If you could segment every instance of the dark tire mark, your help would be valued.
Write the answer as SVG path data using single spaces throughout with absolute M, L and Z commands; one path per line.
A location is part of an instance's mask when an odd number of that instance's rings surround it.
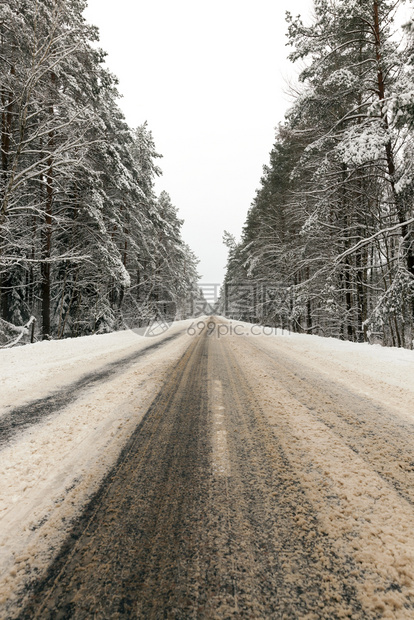
M 342 617 L 365 618 L 356 593 L 354 574 L 357 568 L 351 557 L 338 557 L 330 541 L 320 529 L 317 515 L 301 484 L 301 471 L 294 470 L 248 386 L 246 377 L 226 340 L 216 343 L 214 353 L 210 356 L 211 374 L 222 381 L 227 424 L 228 444 L 232 475 L 226 480 L 215 480 L 212 490 L 212 504 L 219 513 L 223 544 L 216 548 L 217 555 L 227 554 L 227 588 L 233 583 L 238 596 L 236 617 L 251 618 L 321 618 L 332 619 Z M 220 619 L 228 616 L 219 614 Z
M 193 527 L 196 522 L 203 528 L 209 471 L 209 439 L 206 433 L 207 397 L 206 388 L 200 390 L 206 370 L 206 340 L 194 340 L 175 368 L 110 474 L 78 523 L 44 581 L 35 585 L 31 601 L 19 618 L 68 618 L 165 617 L 173 617 L 176 609 L 182 610 L 183 617 L 187 617 L 185 610 L 195 608 L 198 595 L 196 580 L 198 544 L 198 529 Z
M 343 443 L 367 462 L 372 469 L 384 480 L 391 485 L 404 500 L 414 506 L 414 424 L 407 419 L 399 418 L 391 413 L 388 409 L 352 391 L 352 385 L 348 388 L 326 378 L 322 375 L 303 366 L 299 369 L 288 356 L 276 350 L 273 354 L 250 339 L 249 346 L 269 360 L 268 370 L 290 395 L 308 409 L 310 415 L 322 423 L 338 436 Z
M 94 386 L 127 369 L 142 357 L 180 336 L 181 332 L 166 337 L 162 340 L 105 366 L 102 370 L 85 375 L 77 381 L 58 392 L 11 410 L 0 417 L 0 449 L 16 435 L 59 411 L 73 402 L 84 392 Z

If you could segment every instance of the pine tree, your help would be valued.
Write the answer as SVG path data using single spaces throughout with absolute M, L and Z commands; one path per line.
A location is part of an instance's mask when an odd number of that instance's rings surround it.
M 401 346 L 411 343 L 413 326 L 413 261 L 412 216 L 413 212 L 412 139 L 411 52 L 405 50 L 393 31 L 394 15 L 400 4 L 381 0 L 314 0 L 314 21 L 307 27 L 300 19 L 288 15 L 288 38 L 293 48 L 290 59 L 306 63 L 300 74 L 302 85 L 278 135 L 269 166 L 265 167 L 261 185 L 247 218 L 241 242 L 230 252 L 227 279 L 244 272 L 246 278 L 273 291 L 269 299 L 262 295 L 263 320 L 282 326 L 355 340 L 367 340 L 380 333 L 384 343 Z
M 33 314 L 40 319 L 42 338 L 61 337 L 108 331 L 127 325 L 125 316 L 132 313 L 137 320 L 149 320 L 148 293 L 161 283 L 166 289 L 166 296 L 176 301 L 193 287 L 196 277 L 196 260 L 181 239 L 181 222 L 166 196 L 156 197 L 153 180 L 160 174 L 154 142 L 146 123 L 134 130 L 129 128 L 118 105 L 117 79 L 103 66 L 105 53 L 92 45 L 98 38 L 97 29 L 86 24 L 82 14 L 86 4 L 83 0 L 38 0 L 34 3 L 18 0 L 0 4 L 1 141 L 0 210 L 0 285 L 1 315 L 7 324 L 22 325 Z

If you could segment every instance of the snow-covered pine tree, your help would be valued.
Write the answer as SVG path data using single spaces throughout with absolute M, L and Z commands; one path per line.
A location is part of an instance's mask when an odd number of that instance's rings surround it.
M 288 15 L 289 41 L 293 48 L 290 59 L 305 63 L 300 75 L 302 84 L 288 113 L 248 218 L 242 240 L 230 257 L 228 279 L 241 270 L 254 281 L 282 282 L 286 292 L 283 320 L 280 314 L 268 319 L 279 324 L 287 319 L 293 329 L 312 329 L 324 334 L 355 340 L 371 339 L 374 332 L 387 344 L 410 345 L 413 330 L 412 215 L 413 203 L 411 185 L 410 85 L 407 68 L 411 61 L 403 49 L 401 29 L 396 32 L 394 18 L 401 3 L 382 0 L 314 0 L 314 21 L 308 26 Z M 289 183 L 278 173 L 285 165 Z M 291 153 L 290 159 L 283 158 L 283 151 Z
M 26 294 L 21 301 L 22 310 L 30 313 L 37 297 L 41 296 L 42 337 L 49 337 L 54 329 L 51 324 L 52 270 L 57 263 L 74 259 L 78 252 L 69 246 L 60 247 L 54 243 L 55 237 L 66 227 L 65 210 L 67 181 L 73 179 L 81 162 L 81 152 L 88 141 L 86 134 L 90 124 L 90 102 L 80 96 L 82 85 L 87 85 L 87 75 L 82 81 L 82 59 L 90 50 L 88 41 L 93 31 L 85 26 L 82 14 L 86 3 L 75 0 L 41 1 L 30 3 L 13 0 L 5 10 L 3 41 L 8 39 L 9 58 L 4 59 L 3 73 L 7 72 L 7 64 L 13 63 L 13 83 L 14 87 L 13 112 L 8 123 L 7 169 L 2 186 L 0 219 L 3 277 L 13 283 L 8 287 L 3 278 L 2 295 L 3 315 L 10 315 L 10 299 L 16 278 L 24 282 Z M 8 26 L 12 20 L 17 24 L 12 30 Z
M 0 185 L 0 287 L 1 315 L 7 323 L 21 325 L 33 314 L 39 319 L 43 338 L 71 336 L 110 330 L 126 324 L 122 316 L 132 310 L 135 318 L 142 319 L 146 312 L 145 291 L 151 290 L 161 277 L 154 270 L 154 261 L 162 261 L 162 283 L 174 299 L 196 278 L 195 259 L 185 247 L 180 236 L 180 224 L 173 207 L 164 214 L 154 191 L 154 178 L 161 172 L 156 164 L 157 155 L 151 133 L 145 124 L 132 132 L 117 104 L 117 80 L 103 65 L 105 53 L 91 44 L 97 39 L 97 30 L 86 24 L 82 14 L 86 4 L 83 0 L 41 0 L 31 3 L 20 0 L 0 4 L 1 142 L 2 163 Z M 165 257 L 167 251 L 171 254 L 168 266 Z M 162 244 L 156 244 L 157 235 L 162 237 Z

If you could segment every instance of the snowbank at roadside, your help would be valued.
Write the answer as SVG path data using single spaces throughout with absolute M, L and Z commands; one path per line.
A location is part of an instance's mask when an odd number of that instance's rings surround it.
M 0 607 L 7 606 L 9 618 L 19 613 L 15 606 L 24 586 L 47 568 L 73 524 L 90 498 L 98 489 L 104 477 L 115 463 L 122 449 L 146 412 L 163 383 L 171 367 L 187 349 L 190 339 L 186 334 L 187 320 L 174 324 L 164 335 L 145 338 L 126 332 L 30 345 L 12 350 L 0 350 L 1 402 L 3 414 L 14 406 L 30 402 L 67 386 L 87 374 L 100 371 L 105 366 L 159 342 L 161 346 L 150 350 L 118 373 L 81 391 L 74 402 L 13 437 L 12 441 L 0 451 Z M 169 339 L 175 333 L 177 338 Z
M 318 371 L 328 379 L 345 385 L 354 391 L 393 408 L 400 414 L 414 420 L 414 351 L 400 348 L 383 347 L 377 344 L 356 343 L 306 334 L 299 334 L 227 319 L 219 317 L 228 327 L 228 334 L 237 334 L 236 325 L 241 326 L 238 332 L 271 355 L 283 354 L 294 361 Z M 221 337 L 226 337 L 226 332 L 224 328 Z
M 131 330 L 59 340 L 45 341 L 14 348 L 0 350 L 0 415 L 6 410 L 43 397 L 76 381 L 86 374 L 91 373 L 134 352 L 138 352 L 176 333 L 185 330 L 192 321 L 177 321 L 164 333 L 156 336 L 144 337 Z

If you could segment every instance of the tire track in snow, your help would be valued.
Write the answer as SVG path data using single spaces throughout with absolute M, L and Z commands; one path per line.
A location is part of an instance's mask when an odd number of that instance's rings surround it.
M 50 618 L 65 617 L 88 618 L 136 617 L 143 618 L 158 617 L 163 609 L 172 617 L 177 607 L 183 610 L 198 604 L 197 578 L 199 569 L 197 561 L 198 526 L 203 530 L 209 471 L 209 451 L 208 438 L 205 434 L 207 407 L 207 393 L 203 378 L 206 371 L 206 342 L 195 339 L 176 365 L 164 387 L 156 398 L 96 496 L 89 505 L 50 569 L 45 580 L 37 585 L 31 602 L 18 618 Z
M 222 382 L 224 413 L 231 476 L 214 478 L 211 504 L 216 507 L 209 529 L 216 530 L 214 553 L 222 562 L 221 584 L 237 595 L 237 609 L 232 611 L 235 618 L 330 618 L 349 617 L 361 619 L 365 617 L 356 593 L 356 582 L 352 573 L 356 569 L 351 557 L 337 556 L 331 541 L 320 527 L 317 513 L 307 497 L 302 484 L 302 472 L 293 466 L 284 450 L 279 438 L 275 436 L 247 380 L 247 376 L 253 376 L 251 364 L 241 364 L 240 357 L 234 354 L 230 340 L 211 338 L 209 362 L 211 378 Z M 205 617 L 231 618 L 232 602 L 228 596 L 227 607 L 219 606 L 221 598 L 217 597 L 216 604 Z
M 85 512 L 46 578 L 38 583 L 29 604 L 20 615 L 21 619 L 98 618 L 331 618 L 342 617 L 365 618 L 356 595 L 352 559 L 336 555 L 330 540 L 321 530 L 315 513 L 301 485 L 301 471 L 293 469 L 263 413 L 259 410 L 242 368 L 227 346 L 204 336 L 195 339 L 178 363 L 129 443 L 117 465 Z
M 82 394 L 89 389 L 132 366 L 136 361 L 182 335 L 183 331 L 165 337 L 159 341 L 114 362 L 97 371 L 86 375 L 74 383 L 66 387 L 58 392 L 19 407 L 15 408 L 0 416 L 0 449 L 8 443 L 18 434 L 48 417 L 53 415 L 76 400 Z
M 296 365 L 293 360 L 276 349 L 271 352 L 250 338 L 248 345 L 254 351 L 271 362 L 266 367 L 266 373 L 284 386 L 285 390 L 296 400 L 306 407 L 311 415 L 334 433 L 352 450 L 368 463 L 381 478 L 388 483 L 407 501 L 414 505 L 414 424 L 403 417 L 399 417 L 386 407 L 352 391 L 352 385 L 349 389 L 305 367 Z
M 398 445 L 401 420 L 395 419 L 395 438 L 390 427 L 383 433 L 382 425 L 383 421 L 375 406 L 371 409 L 358 408 L 354 411 L 348 399 L 337 400 L 333 409 L 329 396 L 333 387 L 325 394 L 317 373 L 313 376 L 298 364 L 294 370 L 292 361 L 272 359 L 263 355 L 261 348 L 245 339 L 232 338 L 229 343 L 241 364 L 250 367 L 252 371 L 247 377 L 248 382 L 292 465 L 301 475 L 302 484 L 317 516 L 321 528 L 329 538 L 338 555 L 352 559 L 355 569 L 354 576 L 357 590 L 364 612 L 363 618 L 375 618 L 412 619 L 414 611 L 414 508 L 383 475 L 379 463 L 387 466 L 391 473 L 399 467 L 400 453 L 390 459 L 384 451 L 384 438 L 390 434 L 393 445 Z M 376 410 L 377 435 L 372 438 L 372 454 L 357 454 L 336 430 L 336 406 L 345 412 L 348 405 L 350 416 L 374 418 Z M 353 441 L 358 445 L 360 430 L 359 425 L 346 424 L 348 429 L 355 428 Z M 328 424 L 319 419 L 317 401 L 327 417 Z M 405 481 L 405 493 L 412 492 L 412 478 Z M 404 440 L 401 444 L 403 460 L 407 456 L 402 449 L 408 444 Z M 342 396 L 346 390 L 335 384 Z M 305 387 L 303 378 L 308 374 L 308 382 Z M 317 407 L 309 407 L 310 398 Z M 352 434 L 346 439 L 352 443 Z M 378 455 L 374 454 L 376 443 Z

